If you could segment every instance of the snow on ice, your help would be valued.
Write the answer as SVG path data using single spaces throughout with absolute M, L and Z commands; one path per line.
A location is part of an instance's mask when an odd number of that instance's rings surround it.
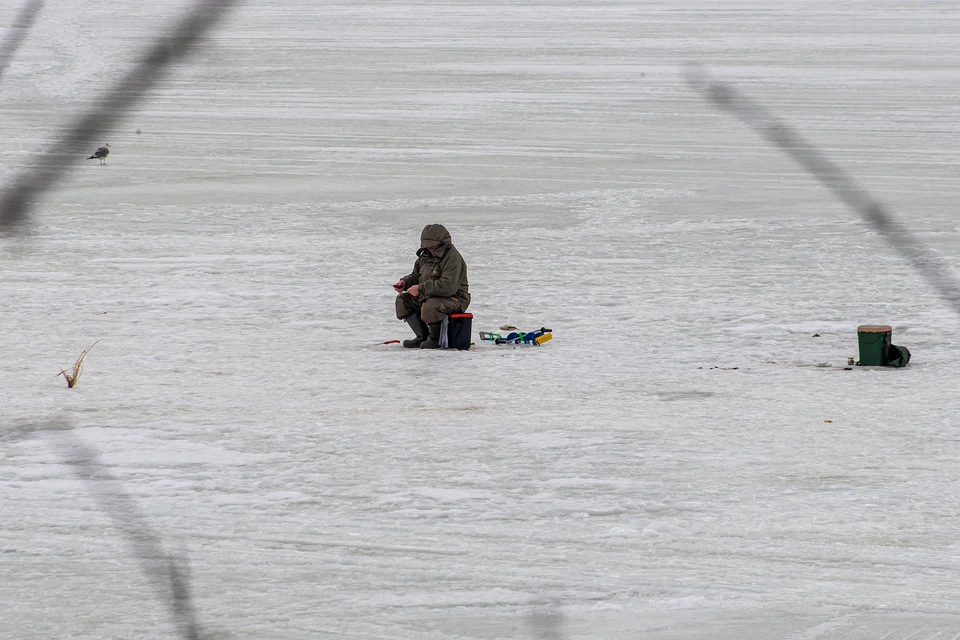
M 960 13 L 947 1 L 739 1 L 321 2 L 244 2 L 104 138 L 114 151 L 103 168 L 80 154 L 68 177 L 36 203 L 26 235 L 0 238 L 0 572 L 0 638 L 176 638 L 172 620 L 91 485 L 113 492 L 117 478 L 171 553 L 187 554 L 198 621 L 207 632 L 239 638 L 530 638 L 783 639 L 954 638 L 960 634 L 960 506 L 956 478 L 959 320 L 898 254 L 796 165 L 688 87 L 682 65 L 697 60 L 779 114 L 846 169 L 957 271 Z M 50 0 L 0 83 L 3 185 L 32 163 L 73 115 L 89 107 L 187 3 Z M 551 326 L 555 339 L 540 348 L 429 353 L 370 347 L 408 334 L 393 316 L 393 282 L 410 269 L 423 224 L 447 225 L 470 270 L 474 331 Z M 857 325 L 887 323 L 914 358 L 904 370 L 839 370 L 856 351 Z M 55 426 L 66 424 L 101 456 L 103 479 L 80 483 Z M 56 374 L 98 339 L 75 389 Z M 10 24 L 19 8 L 0 6 L 0 24 Z

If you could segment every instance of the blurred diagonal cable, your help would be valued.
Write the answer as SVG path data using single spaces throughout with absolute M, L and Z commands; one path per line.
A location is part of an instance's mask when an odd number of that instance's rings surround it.
M 66 127 L 61 136 L 42 157 L 38 164 L 20 174 L 0 196 L 0 231 L 8 230 L 25 221 L 32 202 L 53 186 L 73 163 L 71 161 L 82 145 L 99 139 L 156 84 L 162 74 L 172 63 L 184 57 L 195 42 L 217 24 L 237 0 L 202 0 L 177 22 L 150 47 L 139 62 L 87 113 L 80 116 Z
M 0 80 L 23 41 L 29 33 L 38 13 L 43 6 L 45 0 L 29 0 L 22 8 L 8 31 L 8 35 L 0 45 Z
M 125 490 L 122 482 L 101 463 L 98 452 L 72 431 L 68 423 L 54 423 L 28 424 L 0 433 L 0 442 L 22 440 L 41 435 L 53 444 L 57 452 L 71 468 L 75 476 L 84 483 L 102 511 L 108 515 L 126 539 L 144 574 L 159 597 L 168 609 L 180 637 L 186 640 L 201 640 L 202 636 L 198 625 L 190 588 L 189 572 L 186 562 L 164 551 L 159 534 L 151 529 L 133 497 Z
M 564 626 L 565 621 L 563 615 L 554 603 L 550 605 L 542 605 L 533 610 L 528 616 L 528 624 L 532 637 L 536 640 L 564 640 L 566 637 Z
M 928 247 L 837 165 L 828 159 L 812 144 L 804 139 L 780 118 L 762 106 L 739 93 L 732 85 L 716 80 L 701 65 L 690 65 L 687 70 L 687 82 L 706 99 L 719 108 L 734 115 L 788 155 L 828 188 L 839 199 L 858 214 L 913 266 L 916 270 L 956 312 L 960 315 L 960 284 L 956 278 Z

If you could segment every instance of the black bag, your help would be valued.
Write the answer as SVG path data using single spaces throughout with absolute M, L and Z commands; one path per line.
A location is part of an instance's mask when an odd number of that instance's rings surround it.
M 471 345 L 472 323 L 473 315 L 468 313 L 461 313 L 448 315 L 448 328 L 447 332 L 448 348 L 462 350 L 469 350 Z
M 905 367 L 909 362 L 911 357 L 911 353 L 906 347 L 898 346 L 890 344 L 887 351 L 887 356 L 888 366 L 895 367 Z

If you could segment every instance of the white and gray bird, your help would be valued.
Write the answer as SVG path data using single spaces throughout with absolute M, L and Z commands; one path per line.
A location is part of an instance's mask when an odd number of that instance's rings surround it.
M 105 164 L 106 158 L 110 153 L 109 148 L 109 143 L 105 143 L 104 145 L 100 147 L 89 157 L 86 159 L 99 159 L 101 165 Z

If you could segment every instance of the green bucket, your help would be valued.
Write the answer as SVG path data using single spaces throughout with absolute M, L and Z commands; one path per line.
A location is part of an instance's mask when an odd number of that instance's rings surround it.
M 858 366 L 889 366 L 888 353 L 892 338 L 892 328 L 887 325 L 860 325 L 858 329 L 859 359 Z

